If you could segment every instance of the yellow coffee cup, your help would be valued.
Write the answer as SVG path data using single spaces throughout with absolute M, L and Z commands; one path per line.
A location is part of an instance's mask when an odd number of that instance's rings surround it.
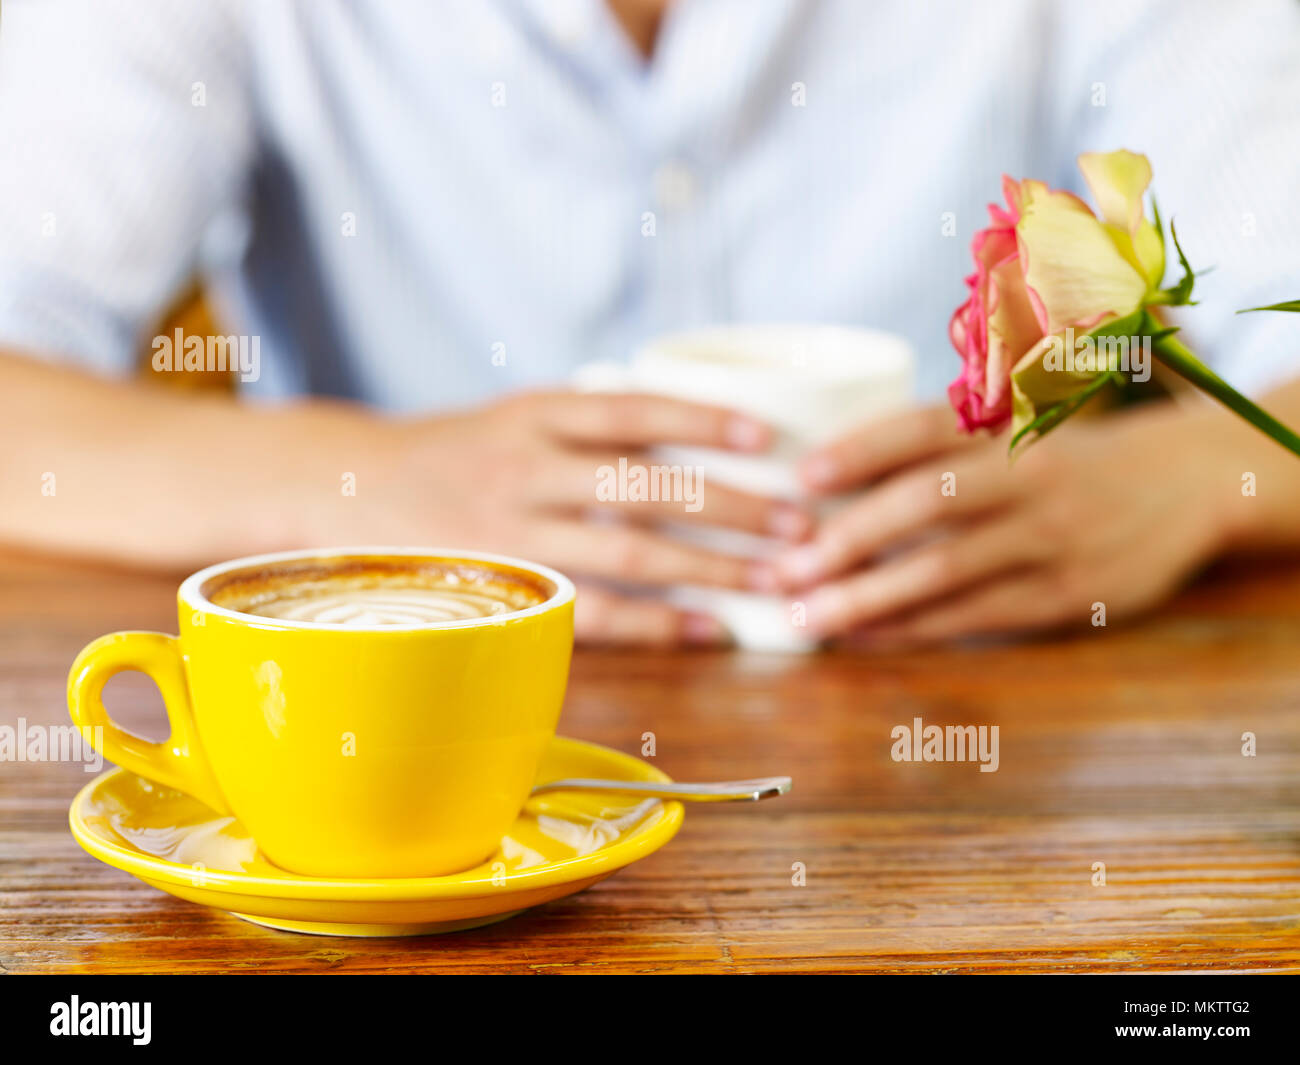
M 236 815 L 271 862 L 296 873 L 325 877 L 405 877 L 442 875 L 472 867 L 491 853 L 522 808 L 561 711 L 572 647 L 574 587 L 566 577 L 543 566 L 495 555 L 427 549 L 361 548 L 265 555 L 218 564 L 186 578 L 178 591 L 179 637 L 150 632 L 120 632 L 101 637 L 83 649 L 69 673 L 68 702 L 73 723 L 89 730 L 104 757 L 149 780 L 187 792 L 222 813 Z M 232 583 L 272 576 L 280 580 L 367 567 L 438 567 L 481 572 L 536 589 L 533 605 L 490 616 L 412 624 L 356 626 L 258 616 L 219 605 L 210 598 Z M 114 723 L 103 706 L 101 690 L 112 674 L 136 669 L 154 678 L 165 702 L 172 734 L 161 744 L 133 735 Z

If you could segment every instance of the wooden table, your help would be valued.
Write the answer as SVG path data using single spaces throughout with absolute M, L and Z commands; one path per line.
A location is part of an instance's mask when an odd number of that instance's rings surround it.
M 681 779 L 792 773 L 795 793 L 764 805 L 690 808 L 682 832 L 667 848 L 588 891 L 482 930 L 422 939 L 330 939 L 273 932 L 157 892 L 83 854 L 68 834 L 67 806 L 87 775 L 75 764 L 0 763 L 0 967 L 11 972 L 413 972 L 1113 971 L 1284 970 L 1300 968 L 1300 569 L 1220 571 L 1140 626 L 1093 630 L 1065 640 L 876 657 L 841 655 L 789 658 L 733 654 L 579 654 L 561 731 L 633 752 L 653 730 L 660 766 Z M 174 629 L 174 580 L 0 554 L 0 724 L 64 722 L 64 674 L 78 649 L 96 635 L 118 628 Z M 919 717 L 927 724 L 998 724 L 1001 768 L 981 774 L 973 764 L 893 762 L 890 731 Z M 124 724 L 161 731 L 161 702 L 149 684 L 134 676 L 112 682 L 106 700 Z M 1258 737 L 1255 758 L 1240 753 L 1247 730 Z M 791 883 L 796 862 L 807 868 L 804 887 Z M 1093 885 L 1097 862 L 1105 862 L 1106 884 Z

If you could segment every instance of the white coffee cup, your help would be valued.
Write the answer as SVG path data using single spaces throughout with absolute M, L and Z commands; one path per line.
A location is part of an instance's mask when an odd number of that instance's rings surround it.
M 911 402 L 914 358 L 910 345 L 898 336 L 874 330 L 829 325 L 761 324 L 716 326 L 659 337 L 635 352 L 628 364 L 593 362 L 579 369 L 574 385 L 588 391 L 639 391 L 723 406 L 752 415 L 772 427 L 776 435 L 770 450 L 755 455 L 692 447 L 666 447 L 655 450 L 655 462 L 700 470 L 705 501 L 710 481 L 777 498 L 798 500 L 804 497 L 796 466 L 805 453 L 859 425 L 907 406 Z M 667 597 L 681 608 L 709 613 L 724 624 L 741 647 L 754 650 L 803 651 L 817 645 L 803 627 L 799 603 L 788 598 L 701 587 L 677 587 Z M 681 523 L 674 534 L 718 551 L 758 558 L 780 549 L 778 541 L 706 525 Z M 822 503 L 822 513 L 835 502 Z

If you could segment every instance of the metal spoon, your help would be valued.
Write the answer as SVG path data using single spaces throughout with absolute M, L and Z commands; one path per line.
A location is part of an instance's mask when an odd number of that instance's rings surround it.
M 530 793 L 534 796 L 547 792 L 563 790 L 600 791 L 694 802 L 756 801 L 789 793 L 792 787 L 792 778 L 787 775 L 740 781 L 700 783 L 612 780 L 580 778 L 555 780 L 536 785 Z

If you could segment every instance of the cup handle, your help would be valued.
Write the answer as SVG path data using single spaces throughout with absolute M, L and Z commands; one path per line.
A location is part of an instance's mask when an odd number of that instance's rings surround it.
M 184 791 L 224 814 L 231 813 L 204 757 L 193 717 L 183 659 L 177 637 L 155 632 L 119 632 L 98 638 L 83 649 L 73 664 L 68 679 L 68 707 L 73 722 L 97 751 L 123 768 L 149 780 Z M 117 673 L 136 669 L 152 678 L 161 692 L 172 732 L 165 742 L 152 742 L 123 729 L 112 720 L 102 702 L 102 691 L 107 680 Z

